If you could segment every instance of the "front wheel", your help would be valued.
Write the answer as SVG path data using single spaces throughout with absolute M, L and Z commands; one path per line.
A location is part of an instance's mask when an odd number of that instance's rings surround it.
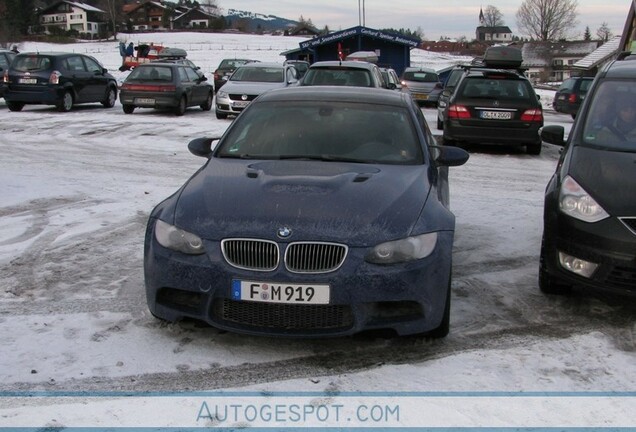
M 210 92 L 207 97 L 205 102 L 202 104 L 200 106 L 203 111 L 210 111 L 213 105 L 213 94 Z
M 68 112 L 72 109 L 73 103 L 73 97 L 70 91 L 66 91 L 57 106 L 58 110 L 62 112 Z
M 135 108 L 134 105 L 130 105 L 126 104 L 122 106 L 124 114 L 132 114 Z
M 16 102 L 7 102 L 7 105 L 10 111 L 17 112 L 21 111 L 23 109 L 25 105 L 24 103 Z
M 438 117 L 437 122 L 437 129 L 439 130 L 443 130 L 443 123 Z
M 225 119 L 229 116 L 227 114 L 216 111 L 216 118 L 219 119 Z
M 175 110 L 175 115 L 180 116 L 184 115 L 187 107 L 187 103 L 186 98 L 185 96 L 182 96 Z
M 450 277 L 449 281 L 446 297 L 444 312 L 441 322 L 438 327 L 426 333 L 427 338 L 428 337 L 437 339 L 446 337 L 448 335 L 450 328 L 450 319 L 451 297 L 451 288 Z
M 115 88 L 113 87 L 109 87 L 106 93 L 106 95 L 104 101 L 102 101 L 102 105 L 106 108 L 113 108 L 117 99 L 117 92 Z

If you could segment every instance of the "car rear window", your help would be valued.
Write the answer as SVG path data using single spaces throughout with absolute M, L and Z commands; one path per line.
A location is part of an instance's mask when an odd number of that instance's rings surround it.
M 529 82 L 525 80 L 502 76 L 500 77 L 479 77 L 469 78 L 465 80 L 460 94 L 464 97 L 471 98 L 490 98 L 518 100 L 536 100 L 536 96 Z
M 439 77 L 436 73 L 419 71 L 412 72 L 406 71 L 404 74 L 403 78 L 408 81 L 427 82 L 435 82 L 439 81 Z
M 235 59 L 231 60 L 223 60 L 220 65 L 219 68 L 236 68 L 243 65 L 248 63 L 250 61 L 246 60 L 242 60 Z
M 145 81 L 172 82 L 173 78 L 173 70 L 171 67 L 159 66 L 142 66 L 136 68 L 131 72 L 126 81 Z
M 302 85 L 314 85 L 319 86 L 324 85 L 368 87 L 372 85 L 371 72 L 365 69 L 344 67 L 313 67 L 308 70 L 303 79 Z
M 50 58 L 45 56 L 35 55 L 31 55 L 27 56 L 19 56 L 15 58 L 12 64 L 12 69 L 19 71 L 31 71 L 50 70 L 52 62 Z

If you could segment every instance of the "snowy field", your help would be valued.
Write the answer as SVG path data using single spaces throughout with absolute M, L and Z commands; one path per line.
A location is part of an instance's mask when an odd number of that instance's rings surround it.
M 558 409 L 566 419 L 557 426 L 636 426 L 636 413 L 617 404 L 617 412 L 594 412 L 583 407 L 584 394 L 626 392 L 633 399 L 636 383 L 636 301 L 577 290 L 571 297 L 542 296 L 537 285 L 544 189 L 556 165 L 560 149 L 546 144 L 538 158 L 515 148 L 475 148 L 467 165 L 451 169 L 451 207 L 457 217 L 450 335 L 443 340 L 367 336 L 324 340 L 286 340 L 231 334 L 192 322 L 169 324 L 153 319 L 146 307 L 143 280 L 143 234 L 150 209 L 173 192 L 205 162 L 187 152 L 187 142 L 199 136 L 219 136 L 231 122 L 191 107 L 183 117 L 142 108 L 126 116 L 118 103 L 110 110 L 97 105 L 78 106 L 69 113 L 59 113 L 52 107 L 27 105 L 22 112 L 12 113 L 0 99 L 0 392 L 0 428 L 16 426 L 33 407 L 15 405 L 9 396 L 16 392 L 183 392 L 188 391 L 323 392 L 327 394 L 357 392 L 503 392 L 502 405 L 506 403 L 505 393 L 583 393 L 579 400 Z M 211 34 L 119 35 L 123 41 L 150 41 L 184 49 L 209 77 L 223 57 L 246 57 L 266 61 L 282 61 L 281 52 L 297 47 L 302 38 Z M 22 43 L 20 51 L 72 51 L 92 54 L 121 81 L 124 80 L 116 41 L 62 45 Z M 459 405 L 446 404 L 441 412 L 461 417 L 473 426 L 528 426 L 545 424 L 521 407 L 516 415 L 520 425 L 496 419 L 481 409 L 463 413 Z M 414 50 L 411 63 L 440 69 L 466 59 Z M 549 110 L 553 92 L 538 90 L 546 110 L 546 124 L 563 124 L 568 132 L 572 119 Z M 436 110 L 425 107 L 424 113 L 435 134 Z M 420 425 L 437 424 L 423 414 Z M 37 426 L 59 424 L 50 419 Z

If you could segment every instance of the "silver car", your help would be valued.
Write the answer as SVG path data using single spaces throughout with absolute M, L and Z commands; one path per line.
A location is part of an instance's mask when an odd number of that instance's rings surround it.
M 219 119 L 225 119 L 229 115 L 237 115 L 247 107 L 251 101 L 264 92 L 271 89 L 288 87 L 297 85 L 298 81 L 296 69 L 291 65 L 272 63 L 259 62 L 257 63 L 249 63 L 239 67 L 232 74 L 227 82 L 216 94 L 216 117 Z
M 418 104 L 428 104 L 436 106 L 442 89 L 442 84 L 436 71 L 432 69 L 421 67 L 407 67 L 403 73 L 402 80 L 403 91 L 408 91 Z

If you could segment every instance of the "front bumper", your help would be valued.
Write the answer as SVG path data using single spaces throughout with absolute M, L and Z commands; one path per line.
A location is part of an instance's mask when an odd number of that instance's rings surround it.
M 575 286 L 583 286 L 598 290 L 633 296 L 636 296 L 636 234 L 628 229 L 626 225 L 617 218 L 613 217 L 592 224 L 583 222 L 567 216 L 556 210 L 546 212 L 544 231 L 544 246 L 546 271 L 563 283 Z M 562 267 L 559 261 L 559 252 L 599 265 L 590 278 L 580 276 Z
M 240 333 L 296 337 L 317 337 L 350 335 L 364 330 L 391 329 L 400 335 L 427 332 L 438 327 L 443 317 L 446 298 L 450 284 L 453 232 L 438 232 L 438 245 L 432 254 L 424 259 L 406 264 L 386 266 L 373 265 L 365 262 L 366 248 L 350 248 L 344 265 L 334 272 L 319 274 L 303 274 L 291 273 L 281 267 L 271 272 L 255 272 L 232 267 L 223 258 L 219 242 L 205 242 L 206 254 L 193 256 L 171 251 L 160 246 L 154 238 L 152 221 L 146 233 L 144 265 L 147 302 L 151 312 L 156 316 L 172 322 L 187 317 L 204 321 L 215 327 Z M 233 300 L 231 289 L 233 280 L 241 280 L 289 284 L 328 284 L 330 288 L 330 302 L 325 305 L 268 303 Z
M 237 115 L 245 109 L 249 105 L 250 101 L 236 101 L 232 100 L 228 97 L 220 98 L 217 93 L 215 104 L 216 112 L 231 115 Z

